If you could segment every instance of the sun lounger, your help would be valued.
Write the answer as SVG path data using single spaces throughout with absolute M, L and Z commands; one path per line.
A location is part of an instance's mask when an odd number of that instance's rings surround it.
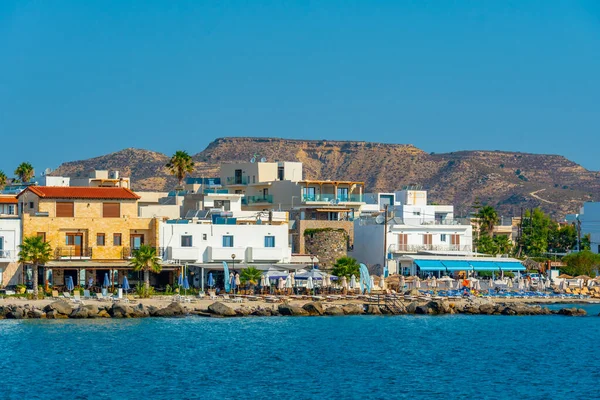
M 72 301 L 77 303 L 81 303 L 81 298 L 80 293 L 79 291 L 75 291 L 73 295 Z
M 101 293 L 96 293 L 96 297 L 98 301 L 111 301 L 111 299 L 107 297 L 106 297 Z
M 63 292 L 63 297 L 67 299 L 71 299 L 71 296 L 69 292 Z
M 84 290 L 84 299 L 89 299 L 91 298 L 90 291 L 88 290 Z
M 273 296 L 268 296 L 270 297 L 266 297 L 265 300 L 268 303 L 277 303 L 281 301 L 281 299 L 277 297 Z
M 56 290 L 52 290 L 52 298 L 57 299 L 59 298 L 59 292 Z
M 235 303 L 242 303 L 243 301 L 243 297 L 237 296 L 233 296 L 235 297 L 231 298 L 231 301 Z

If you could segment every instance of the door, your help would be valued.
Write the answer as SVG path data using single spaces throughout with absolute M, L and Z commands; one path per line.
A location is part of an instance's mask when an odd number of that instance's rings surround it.
M 398 250 L 401 251 L 407 251 L 408 249 L 408 234 L 398 234 Z
M 269 192 L 268 188 L 265 188 L 262 190 L 263 194 L 263 199 L 267 199 L 268 197 Z
M 142 234 L 133 234 L 130 239 L 131 243 L 130 242 L 131 248 L 132 250 L 136 250 L 140 248 L 143 243 L 144 245 L 144 235 Z
M 79 233 L 66 233 L 66 244 L 68 248 L 70 256 L 77 256 L 82 257 L 82 252 L 83 234 Z
M 452 249 L 456 250 L 460 250 L 460 235 L 456 234 L 452 234 L 450 237 L 451 239 L 451 243 Z
M 237 184 L 242 184 L 242 170 L 240 169 L 236 169 L 234 173 L 235 174 L 234 179 L 234 183 Z

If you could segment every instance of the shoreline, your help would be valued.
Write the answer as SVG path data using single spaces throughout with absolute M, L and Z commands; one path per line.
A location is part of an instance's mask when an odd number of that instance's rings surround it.
M 181 317 L 188 316 L 211 317 L 292 316 L 388 315 L 408 315 L 412 314 L 425 315 L 460 314 L 471 315 L 558 315 L 581 316 L 588 315 L 584 309 L 567 306 L 575 304 L 600 304 L 597 299 L 518 299 L 476 298 L 453 300 L 435 300 L 419 299 L 411 302 L 403 301 L 381 303 L 344 299 L 332 301 L 293 300 L 281 303 L 268 303 L 264 301 L 257 301 L 238 303 L 199 299 L 194 302 L 175 302 L 170 299 L 151 298 L 129 303 L 124 301 L 104 302 L 93 300 L 86 300 L 77 303 L 62 299 L 31 300 L 12 298 L 0 300 L 0 319 L 50 319 L 119 318 Z M 564 308 L 551 310 L 544 306 L 564 303 Z

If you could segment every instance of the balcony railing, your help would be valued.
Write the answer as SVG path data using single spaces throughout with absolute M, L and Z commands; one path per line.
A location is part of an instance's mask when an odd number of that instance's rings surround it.
M 72 259 L 84 259 L 92 257 L 92 248 L 86 248 L 82 247 L 78 248 L 73 246 L 67 247 L 59 247 L 55 249 L 55 257 L 57 260 Z
M 0 250 L 0 259 L 8 259 L 12 257 L 12 252 L 9 250 Z
M 122 250 L 122 259 L 131 259 L 134 255 L 134 254 L 137 249 L 128 247 L 123 247 Z M 157 247 L 159 248 L 156 248 L 156 253 L 157 257 L 162 258 L 164 257 L 165 253 L 165 248 L 161 247 Z
M 264 195 L 260 196 L 247 196 L 243 198 L 242 199 L 242 203 L 248 205 L 260 203 L 273 203 L 273 196 L 271 195 Z
M 247 177 L 241 176 L 243 177 L 227 177 L 226 181 L 228 185 L 246 185 L 250 183 L 248 177 Z
M 212 188 L 208 189 L 204 189 L 203 192 L 205 194 L 227 194 L 229 193 L 228 189 L 217 189 Z
M 421 251 L 454 251 L 471 252 L 473 247 L 466 245 L 428 245 L 424 244 L 420 245 L 405 245 L 393 244 L 389 246 L 389 252 L 395 253 L 404 252 L 411 253 L 415 253 Z
M 364 196 L 360 194 L 356 194 L 340 195 L 336 196 L 335 194 L 304 194 L 302 197 L 303 202 L 330 202 L 328 203 L 336 202 L 340 203 L 359 202 L 364 202 Z

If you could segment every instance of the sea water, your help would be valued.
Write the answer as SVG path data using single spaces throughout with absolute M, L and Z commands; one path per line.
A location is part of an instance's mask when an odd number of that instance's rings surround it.
M 598 398 L 600 377 L 600 317 L 526 316 L 410 316 L 280 317 L 217 319 L 193 317 L 175 319 L 95 320 L 0 320 L 0 399 L 230 399 L 338 399 L 451 398 L 503 399 Z M 589 306 L 590 314 L 600 312 L 600 306 Z

